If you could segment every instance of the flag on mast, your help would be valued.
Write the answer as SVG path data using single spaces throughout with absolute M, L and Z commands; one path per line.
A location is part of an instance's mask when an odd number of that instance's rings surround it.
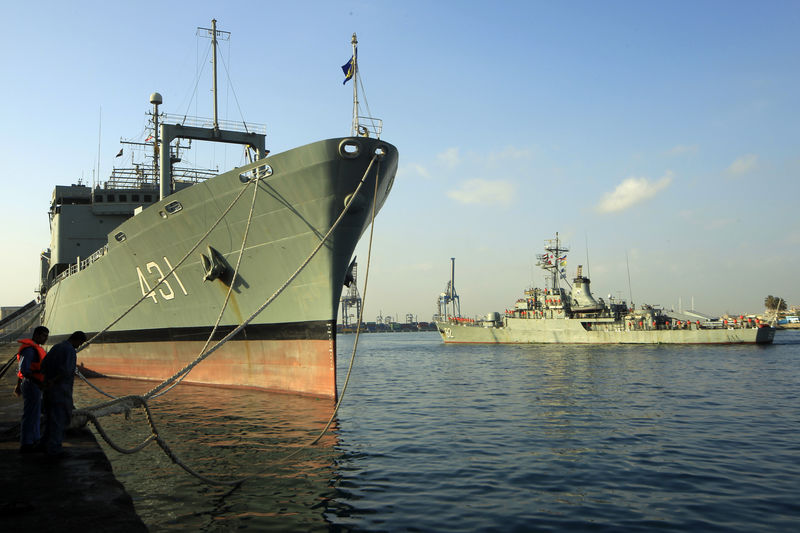
M 354 54 L 349 60 L 346 64 L 341 67 L 345 75 L 345 78 L 343 82 L 343 85 L 354 76 L 356 68 L 356 55 Z

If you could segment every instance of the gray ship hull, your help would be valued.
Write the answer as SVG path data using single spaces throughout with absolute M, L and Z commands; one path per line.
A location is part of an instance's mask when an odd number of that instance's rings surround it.
M 50 330 L 53 344 L 78 329 L 90 336 L 103 330 L 166 276 L 165 282 L 79 355 L 80 365 L 107 376 L 156 380 L 167 378 L 199 355 L 224 302 L 230 281 L 234 288 L 214 339 L 221 338 L 245 320 L 293 274 L 329 230 L 366 171 L 376 149 L 381 148 L 384 156 L 373 166 L 361 190 L 332 236 L 295 280 L 241 332 L 190 373 L 185 382 L 263 389 L 325 397 L 336 397 L 335 324 L 342 285 L 357 242 L 371 221 L 373 202 L 379 211 L 391 189 L 397 166 L 397 149 L 382 141 L 362 137 L 321 141 L 281 153 L 181 190 L 152 205 L 109 231 L 107 252 L 51 285 L 47 290 L 43 322 Z M 251 206 L 253 185 L 245 183 L 241 173 L 261 165 L 270 165 L 273 174 L 259 182 L 248 238 L 236 280 L 231 281 Z M 174 274 L 166 275 L 202 237 L 245 186 L 250 188 Z M 201 254 L 212 255 L 209 246 L 218 252 L 227 273 L 208 282 Z M 344 142 L 358 145 L 358 154 L 343 149 Z M 179 201 L 179 211 L 169 212 L 164 208 Z
M 705 329 L 694 326 L 690 329 L 626 329 L 624 324 L 614 323 L 599 325 L 587 330 L 580 319 L 536 319 L 507 317 L 501 327 L 476 325 L 451 322 L 436 322 L 437 327 L 445 343 L 532 344 L 684 344 L 772 343 L 776 328 L 768 327 L 750 327 Z

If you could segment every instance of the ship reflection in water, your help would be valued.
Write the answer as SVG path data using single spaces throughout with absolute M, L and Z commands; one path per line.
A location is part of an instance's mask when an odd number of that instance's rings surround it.
M 316 437 L 330 418 L 334 405 L 330 400 L 264 392 L 189 385 L 183 385 L 150 402 L 156 427 L 177 456 L 191 468 L 209 478 L 229 481 L 255 476 L 238 489 L 204 484 L 175 465 L 154 442 L 134 455 L 123 455 L 111 449 L 99 438 L 119 480 L 133 498 L 137 512 L 150 529 L 231 530 L 238 528 L 308 530 L 326 528 L 322 508 L 335 491 L 331 486 L 336 450 L 335 424 L 316 445 L 303 448 Z M 131 448 L 148 436 L 150 430 L 141 409 L 132 411 L 129 421 L 119 415 L 103 418 L 102 425 L 116 443 Z M 115 395 L 140 394 L 151 387 L 147 382 L 97 378 L 93 383 Z M 100 403 L 99 395 L 85 385 L 76 383 L 75 402 L 77 406 Z

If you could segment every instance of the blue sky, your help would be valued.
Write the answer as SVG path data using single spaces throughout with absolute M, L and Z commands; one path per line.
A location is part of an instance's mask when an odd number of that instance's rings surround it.
M 144 130 L 150 92 L 163 94 L 163 112 L 211 116 L 208 76 L 194 89 L 206 45 L 194 31 L 216 17 L 219 28 L 233 34 L 221 51 L 234 88 L 221 87 L 220 108 L 223 116 L 267 124 L 268 147 L 273 153 L 349 132 L 352 88 L 342 85 L 341 65 L 349 58 L 351 33 L 358 32 L 360 66 L 371 114 L 384 120 L 383 138 L 400 149 L 400 169 L 391 195 L 377 221 L 366 313 L 429 319 L 449 276 L 449 257 L 456 257 L 456 284 L 465 314 L 472 316 L 509 307 L 527 286 L 544 282 L 534 263 L 544 241 L 558 232 L 571 248 L 567 272 L 588 261 L 594 293 L 630 296 L 636 302 L 695 308 L 712 313 L 761 311 L 768 293 L 800 305 L 800 219 L 797 215 L 800 169 L 798 93 L 800 66 L 800 3 L 792 1 L 742 2 L 436 2 L 375 0 L 359 2 L 46 2 L 8 5 L 2 41 L 6 63 L 2 94 L 5 116 L 0 149 L 4 163 L 0 214 L 5 248 L 13 251 L 1 266 L 0 305 L 20 305 L 31 299 L 37 283 L 39 253 L 49 245 L 47 210 L 53 185 L 93 180 L 99 162 L 99 177 L 108 176 L 121 138 L 137 139 Z M 216 152 L 222 170 L 242 162 L 238 150 Z M 363 282 L 366 242 L 357 250 Z

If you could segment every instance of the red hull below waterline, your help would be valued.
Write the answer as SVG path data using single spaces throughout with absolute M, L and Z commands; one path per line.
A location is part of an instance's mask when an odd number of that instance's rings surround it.
M 181 383 L 186 383 L 265 390 L 336 399 L 336 378 L 335 335 L 328 339 L 250 340 L 230 340 L 195 367 Z M 166 380 L 197 358 L 205 343 L 201 341 L 161 341 L 126 343 L 94 343 L 77 355 L 80 368 L 109 377 L 158 381 Z

